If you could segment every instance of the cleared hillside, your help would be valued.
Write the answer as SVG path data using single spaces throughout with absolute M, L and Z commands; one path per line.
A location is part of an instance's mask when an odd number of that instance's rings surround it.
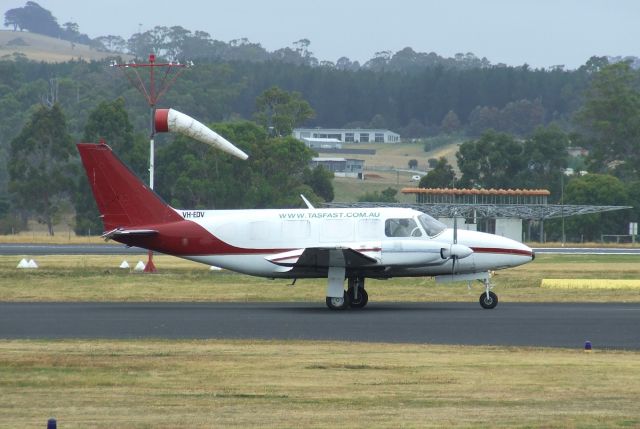
M 86 45 L 78 44 L 73 44 L 67 41 L 24 31 L 0 30 L 0 59 L 13 59 L 16 54 L 23 55 L 30 60 L 48 62 L 64 62 L 72 60 L 102 60 L 108 57 L 114 56 L 114 53 L 100 52 Z
M 432 158 L 446 157 L 449 162 L 457 170 L 455 154 L 460 144 L 456 143 L 439 147 L 426 153 L 422 144 L 403 143 L 399 144 L 362 144 L 344 145 L 345 148 L 371 149 L 376 150 L 376 155 L 345 155 L 339 154 L 333 155 L 319 154 L 323 156 L 350 157 L 365 160 L 365 169 L 366 181 L 350 178 L 337 178 L 333 179 L 335 197 L 334 202 L 356 202 L 360 196 L 366 193 L 375 191 L 379 192 L 389 187 L 397 189 L 416 186 L 417 182 L 411 179 L 415 174 L 408 169 L 408 161 L 415 158 L 418 162 L 418 171 L 425 171 L 427 167 L 427 159 Z M 416 197 L 399 194 L 395 197 L 401 202 L 413 202 Z M 395 171 L 397 169 L 406 171 Z

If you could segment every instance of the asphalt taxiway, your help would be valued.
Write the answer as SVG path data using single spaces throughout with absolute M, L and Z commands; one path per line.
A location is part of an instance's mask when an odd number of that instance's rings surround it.
M 583 348 L 585 341 L 591 341 L 594 348 L 640 350 L 640 304 L 540 303 L 500 303 L 495 310 L 482 310 L 478 303 L 371 303 L 366 309 L 341 312 L 330 311 L 322 303 L 0 303 L 0 338 L 9 339 L 23 338 L 34 339 L 89 338 L 122 339 L 151 338 L 182 339 L 282 339 L 447 344 Z

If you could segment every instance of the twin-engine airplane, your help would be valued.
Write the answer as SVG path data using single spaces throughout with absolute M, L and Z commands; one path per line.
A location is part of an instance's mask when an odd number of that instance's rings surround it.
M 425 213 L 405 208 L 379 208 L 317 209 L 307 202 L 308 209 L 220 210 L 178 210 L 169 206 L 126 167 L 106 144 L 79 143 L 77 146 L 104 224 L 104 237 L 131 246 L 135 246 L 255 276 L 289 279 L 310 278 L 327 278 L 326 305 L 333 310 L 365 307 L 368 301 L 365 278 L 385 279 L 403 277 L 434 276 L 438 282 L 482 280 L 485 290 L 480 297 L 480 305 L 487 310 L 493 308 L 499 303 L 490 281 L 490 271 L 513 267 L 532 261 L 536 255 L 530 248 L 516 241 L 491 234 L 449 228 Z M 193 119 L 174 110 L 157 110 L 156 129 L 160 131 L 178 131 L 197 138 L 243 159 L 248 156 L 229 142 Z

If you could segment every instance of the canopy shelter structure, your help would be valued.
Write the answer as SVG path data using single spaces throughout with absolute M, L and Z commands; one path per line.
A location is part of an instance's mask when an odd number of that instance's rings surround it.
M 549 219 L 558 218 L 628 209 L 633 207 L 627 206 L 571 205 L 559 204 L 548 204 L 549 191 L 542 189 L 532 190 L 478 189 L 432 188 L 405 188 L 400 191 L 404 194 L 416 194 L 416 203 L 383 203 L 369 202 L 347 203 L 324 203 L 328 207 L 361 207 L 392 206 L 413 208 L 440 219 L 459 217 L 469 219 L 475 224 L 477 219 L 515 219 L 539 222 L 540 238 L 544 237 L 544 221 Z

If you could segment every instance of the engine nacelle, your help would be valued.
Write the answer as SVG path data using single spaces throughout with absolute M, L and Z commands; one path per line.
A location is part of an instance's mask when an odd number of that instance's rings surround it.
M 465 258 L 469 256 L 473 253 L 473 250 L 467 246 L 460 244 L 452 244 L 441 248 L 440 253 L 442 259 L 448 259 L 452 257 L 456 257 L 457 259 L 461 259 Z
M 381 261 L 382 265 L 394 265 L 412 267 L 416 267 L 442 262 L 441 249 L 446 244 L 437 242 L 421 240 L 394 240 L 392 241 L 386 241 L 382 242 Z

